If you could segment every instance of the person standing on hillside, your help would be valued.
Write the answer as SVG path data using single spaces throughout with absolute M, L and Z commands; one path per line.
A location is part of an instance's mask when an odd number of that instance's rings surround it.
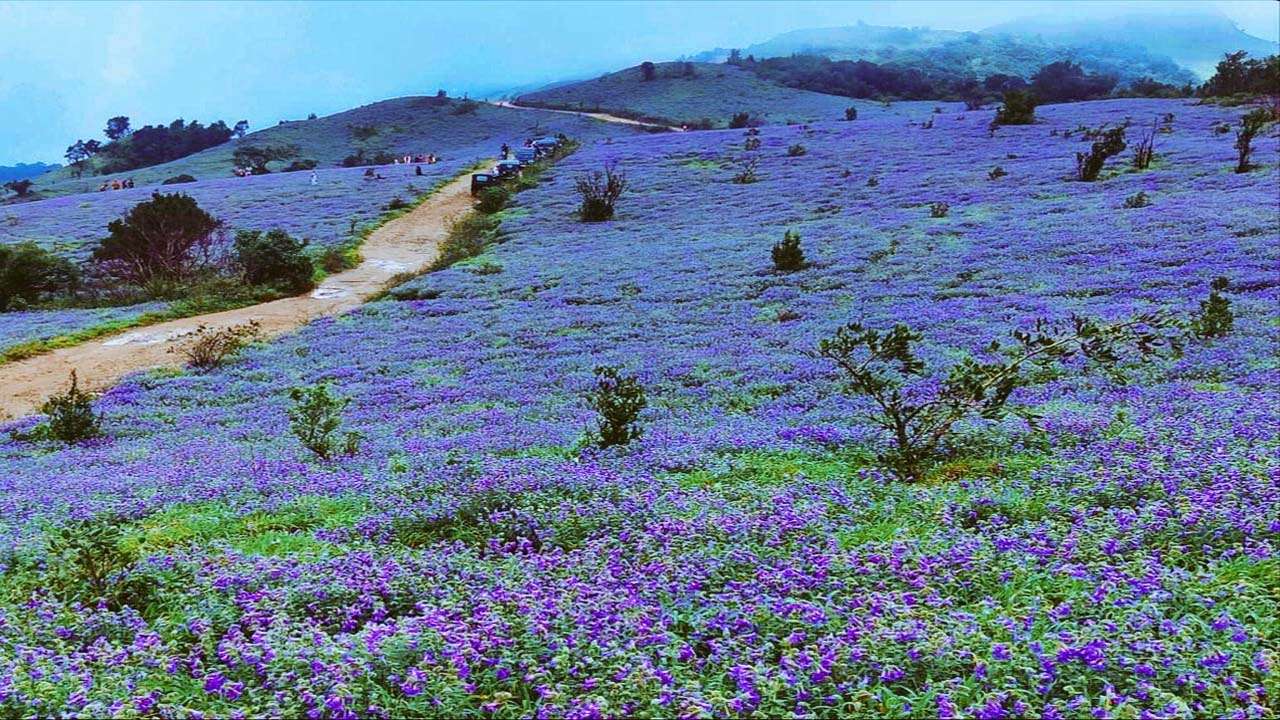
M 317 172 L 313 169 L 310 175 L 310 184 L 314 186 L 318 184 Z

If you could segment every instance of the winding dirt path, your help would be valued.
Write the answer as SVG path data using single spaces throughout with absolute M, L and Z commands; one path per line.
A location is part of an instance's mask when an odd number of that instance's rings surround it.
M 98 391 L 114 385 L 127 374 L 153 367 L 181 367 L 185 361 L 181 353 L 169 351 L 181 345 L 183 338 L 202 325 L 215 329 L 257 320 L 266 339 L 291 331 L 318 317 L 343 313 L 364 303 L 369 298 L 385 289 L 392 277 L 400 273 L 425 271 L 438 255 L 439 244 L 446 234 L 448 220 L 471 209 L 469 172 L 443 186 L 412 211 L 377 228 L 361 246 L 362 263 L 355 268 L 330 276 L 310 293 L 238 309 L 169 321 L 63 348 L 20 361 L 0 365 L 0 421 L 34 413 L 48 396 L 66 388 L 70 372 L 75 369 L 83 387 Z
M 509 101 L 497 101 L 492 104 L 500 107 L 521 110 L 532 110 L 575 115 L 592 118 L 606 122 L 662 129 L 677 132 L 682 132 L 684 128 L 641 121 L 601 112 L 579 111 L 518 105 Z

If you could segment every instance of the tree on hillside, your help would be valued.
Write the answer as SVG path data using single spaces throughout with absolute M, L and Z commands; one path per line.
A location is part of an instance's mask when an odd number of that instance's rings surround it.
M 108 119 L 104 134 L 110 141 L 115 141 L 127 135 L 130 131 L 130 119 L 126 116 L 116 116 Z
M 98 153 L 101 148 L 101 144 L 96 140 L 78 140 L 66 149 L 64 156 L 72 165 L 75 169 L 77 178 L 82 175 L 86 161 Z
M 33 185 L 33 181 L 29 179 L 23 179 L 6 182 L 3 187 L 11 191 L 18 197 L 27 197 L 30 193 L 30 189 Z
M 240 120 L 235 124 L 232 132 L 235 137 L 240 138 L 244 137 L 249 127 L 247 120 Z
M 92 257 L 113 275 L 142 286 L 154 280 L 173 280 L 185 278 L 199 265 L 208 262 L 213 248 L 214 235 L 221 225 L 219 221 L 199 207 L 194 199 L 182 194 L 156 194 L 135 206 L 122 218 L 108 224 L 108 235 L 93 252 Z
M 739 49 L 731 49 L 725 63 L 731 65 L 740 65 L 742 61 L 741 53 Z
M 656 75 L 656 68 L 653 62 L 649 61 L 644 61 L 640 66 L 642 77 L 642 81 L 651 81 L 655 79 Z
M 1113 76 L 1085 73 L 1079 64 L 1067 60 L 1055 62 L 1041 68 L 1031 78 L 1031 89 L 1041 102 L 1068 102 L 1099 98 L 1107 95 L 1117 85 L 1117 78 Z
M 1280 55 L 1273 55 L 1264 59 L 1248 59 L 1245 50 L 1226 54 L 1216 67 L 1216 73 L 1198 90 L 1201 96 L 1227 96 L 1244 93 L 1280 95 Z
M 270 172 L 267 166 L 269 162 L 294 158 L 299 154 L 299 148 L 295 145 L 275 145 L 271 146 L 250 146 L 238 147 L 233 154 L 233 160 L 237 167 L 247 168 L 255 175 L 266 174 Z

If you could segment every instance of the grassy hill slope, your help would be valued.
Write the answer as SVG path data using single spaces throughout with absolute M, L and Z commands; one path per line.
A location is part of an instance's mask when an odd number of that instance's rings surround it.
M 684 63 L 657 63 L 655 80 L 643 81 L 639 65 L 590 80 L 562 85 L 520 95 L 516 101 L 524 105 L 564 109 L 602 111 L 623 116 L 670 124 L 695 123 L 707 118 L 716 127 L 725 127 L 733 114 L 745 111 L 753 113 L 771 124 L 842 119 L 846 107 L 857 105 L 860 114 L 885 112 L 880 104 L 784 87 L 734 66 L 708 63 L 692 63 L 693 76 L 684 75 Z
M 314 120 L 292 121 L 248 134 L 241 138 L 168 163 L 111 175 L 74 177 L 70 168 L 63 168 L 38 178 L 36 190 L 46 196 L 95 191 L 104 179 L 130 177 L 138 186 L 159 184 L 164 179 L 187 173 L 200 180 L 231 177 L 234 164 L 232 158 L 235 148 L 245 145 L 264 146 L 297 145 L 299 159 L 313 159 L 322 167 L 336 167 L 344 158 L 362 149 L 368 154 L 384 151 L 397 155 L 433 153 L 447 159 L 495 154 L 500 143 L 551 132 L 560 132 L 584 140 L 637 132 L 592 120 L 559 114 L 503 109 L 481 103 L 430 97 L 406 97 L 382 101 Z M 272 163 L 276 171 L 288 163 Z

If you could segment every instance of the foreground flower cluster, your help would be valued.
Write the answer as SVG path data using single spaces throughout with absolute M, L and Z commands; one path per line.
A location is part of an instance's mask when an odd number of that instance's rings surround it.
M 1261 171 L 1231 174 L 1231 136 L 1212 131 L 1234 111 L 1170 101 L 1116 101 L 1043 108 L 1041 124 L 987 132 L 988 111 L 763 129 L 757 184 L 732 184 L 744 137 L 741 131 L 646 136 L 593 145 L 566 160 L 503 216 L 504 241 L 483 255 L 400 287 L 393 297 L 273 343 L 218 372 L 139 375 L 102 398 L 108 439 L 70 448 L 1 441 L 0 711 L 28 715 L 588 717 L 615 716 L 1274 717 L 1280 704 L 1280 381 L 1276 139 L 1260 142 Z M 968 428 L 965 451 L 917 486 L 896 482 L 871 459 L 881 439 L 811 348 L 841 322 L 913 323 L 939 364 L 1038 316 L 1081 312 L 1115 319 L 1155 307 L 1190 313 L 1217 274 L 1231 278 L 1236 331 L 1175 358 L 1127 369 L 1125 377 L 1063 374 L 1019 396 L 1045 414 L 1043 438 L 1014 423 Z M 114 580 L 129 592 L 101 604 L 78 596 L 46 554 L 47 525 L 118 513 L 137 559 Z M 649 392 L 645 437 L 620 452 L 574 451 L 592 418 L 582 399 L 597 363 L 635 371 Z M 1132 117 L 1138 125 L 1173 112 L 1152 170 L 1128 173 L 1117 160 L 1097 184 L 1067 181 L 1080 139 L 1060 131 Z M 367 434 L 359 454 L 325 464 L 309 458 L 287 433 L 287 388 L 323 380 L 351 399 L 343 423 Z M 574 219 L 573 176 L 616 160 L 632 181 L 613 222 L 585 227 Z M 768 250 L 788 228 L 799 232 L 811 265 L 793 274 L 774 273 Z M 1121 207 L 1139 189 L 1153 200 L 1147 208 Z M 929 217 L 932 202 L 948 203 L 947 217 Z

